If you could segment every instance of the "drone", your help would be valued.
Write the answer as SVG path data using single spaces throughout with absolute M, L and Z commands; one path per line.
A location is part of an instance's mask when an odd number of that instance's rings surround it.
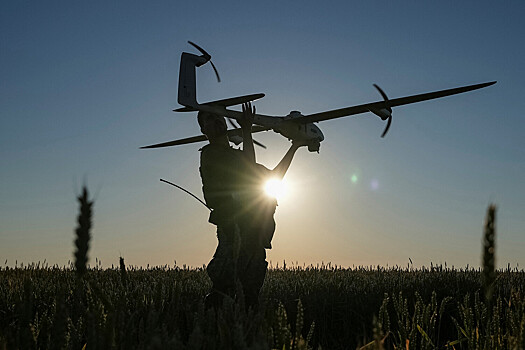
M 287 116 L 272 116 L 255 113 L 251 133 L 271 130 L 291 140 L 299 140 L 307 143 L 309 152 L 319 152 L 320 144 L 324 139 L 323 133 L 315 123 L 332 119 L 371 112 L 387 123 L 381 137 L 386 135 L 392 122 L 392 108 L 395 107 L 458 94 L 483 88 L 493 85 L 496 81 L 477 84 L 392 99 L 388 98 L 385 92 L 377 85 L 373 84 L 384 100 L 306 115 L 298 111 L 291 111 Z M 173 110 L 175 112 L 205 112 L 220 116 L 225 116 L 234 128 L 227 130 L 228 139 L 237 146 L 242 142 L 242 131 L 232 120 L 239 121 L 244 113 L 226 108 L 256 100 L 266 96 L 262 93 L 246 95 L 203 103 L 198 103 L 196 96 L 196 68 L 210 62 L 219 83 L 220 77 L 216 67 L 211 60 L 211 55 L 195 43 L 188 41 L 188 43 L 198 50 L 201 55 L 183 52 L 181 58 L 179 74 L 178 97 L 178 103 L 184 107 Z M 207 136 L 201 135 L 140 147 L 143 149 L 169 147 L 179 145 L 207 141 Z M 266 148 L 264 145 L 254 140 L 254 144 Z

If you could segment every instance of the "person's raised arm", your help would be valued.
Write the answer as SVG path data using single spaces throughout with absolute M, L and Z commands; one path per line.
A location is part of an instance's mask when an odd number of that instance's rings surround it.
M 243 117 L 239 122 L 241 126 L 243 135 L 243 152 L 249 162 L 255 163 L 255 153 L 251 130 L 254 118 L 255 112 L 255 106 L 252 107 L 251 102 L 246 102 L 248 103 L 243 103 L 242 107 Z
M 272 175 L 278 178 L 278 179 L 282 179 L 286 173 L 291 163 L 296 151 L 302 146 L 306 146 L 308 144 L 303 141 L 292 141 L 292 145 L 290 147 L 287 152 L 279 163 L 272 171 Z

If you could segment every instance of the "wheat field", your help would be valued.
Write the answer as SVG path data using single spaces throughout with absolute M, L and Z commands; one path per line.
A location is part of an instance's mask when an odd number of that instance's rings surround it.
M 515 269 L 495 270 L 495 207 L 489 207 L 483 233 L 482 268 L 453 268 L 441 265 L 417 269 L 409 267 L 370 267 L 344 268 L 327 264 L 313 266 L 272 268 L 268 271 L 257 311 L 245 310 L 243 300 L 229 300 L 218 310 L 205 310 L 204 298 L 211 285 L 204 268 L 190 268 L 183 266 L 140 267 L 126 266 L 123 257 L 114 261 L 119 264 L 106 269 L 87 266 L 93 203 L 85 190 L 79 198 L 78 226 L 75 232 L 75 261 L 66 266 L 51 266 L 41 263 L 0 268 L 0 349 L 357 349 L 525 349 L 525 271 Z

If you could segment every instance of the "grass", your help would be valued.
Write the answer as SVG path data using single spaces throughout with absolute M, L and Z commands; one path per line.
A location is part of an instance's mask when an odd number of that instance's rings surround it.
M 0 268 L 0 349 L 121 349 L 335 349 L 525 349 L 525 272 L 516 269 L 496 270 L 494 262 L 495 220 L 496 211 L 489 208 L 484 231 L 483 269 L 458 269 L 441 266 L 417 269 L 402 268 L 360 267 L 349 269 L 328 265 L 269 269 L 261 295 L 261 305 L 258 311 L 246 310 L 243 303 L 226 302 L 220 310 L 205 310 L 203 300 L 212 285 L 204 269 L 173 266 L 144 268 L 126 266 L 121 256 L 117 267 L 105 269 L 86 266 L 92 214 L 88 193 L 86 189 L 79 198 L 80 212 L 76 240 L 75 262 L 63 267 L 37 263 L 13 268 Z

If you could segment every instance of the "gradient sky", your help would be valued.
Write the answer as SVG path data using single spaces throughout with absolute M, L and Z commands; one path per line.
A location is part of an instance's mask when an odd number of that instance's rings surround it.
M 0 3 L 0 258 L 8 264 L 42 261 L 64 265 L 71 258 L 78 206 L 75 198 L 85 182 L 95 198 L 91 264 L 97 256 L 106 267 L 117 263 L 121 254 L 132 265 L 186 264 L 199 267 L 209 261 L 216 247 L 215 227 L 207 222 L 207 210 L 188 195 L 158 181 L 161 177 L 177 183 L 202 197 L 198 168 L 200 143 L 158 150 L 139 150 L 140 146 L 200 134 L 194 113 L 175 113 L 180 56 L 183 51 L 195 52 L 186 42 L 191 39 L 210 52 L 224 82 L 217 83 L 209 65 L 198 69 L 198 98 L 201 102 L 251 93 L 265 92 L 266 97 L 255 104 L 260 114 L 283 115 L 294 109 L 306 114 L 380 100 L 372 84 L 377 82 L 391 98 L 495 80 L 499 83 L 479 91 L 396 108 L 388 137 L 380 139 L 385 124 L 371 113 L 318 123 L 326 136 L 319 154 L 300 149 L 286 177 L 292 186 L 289 196 L 281 201 L 276 214 L 277 227 L 268 261 L 313 264 L 406 266 L 410 258 L 415 266 L 445 263 L 459 267 L 479 266 L 483 218 L 489 202 L 497 204 L 497 267 L 525 265 L 525 90 L 524 2 L 452 1 L 429 2 L 333 1 L 329 7 L 317 1 L 208 2 L 204 1 L 45 1 L 5 1 Z M 269 146 L 267 150 L 257 149 L 258 161 L 270 168 L 276 165 L 290 143 L 279 135 L 268 131 L 255 137 Z

